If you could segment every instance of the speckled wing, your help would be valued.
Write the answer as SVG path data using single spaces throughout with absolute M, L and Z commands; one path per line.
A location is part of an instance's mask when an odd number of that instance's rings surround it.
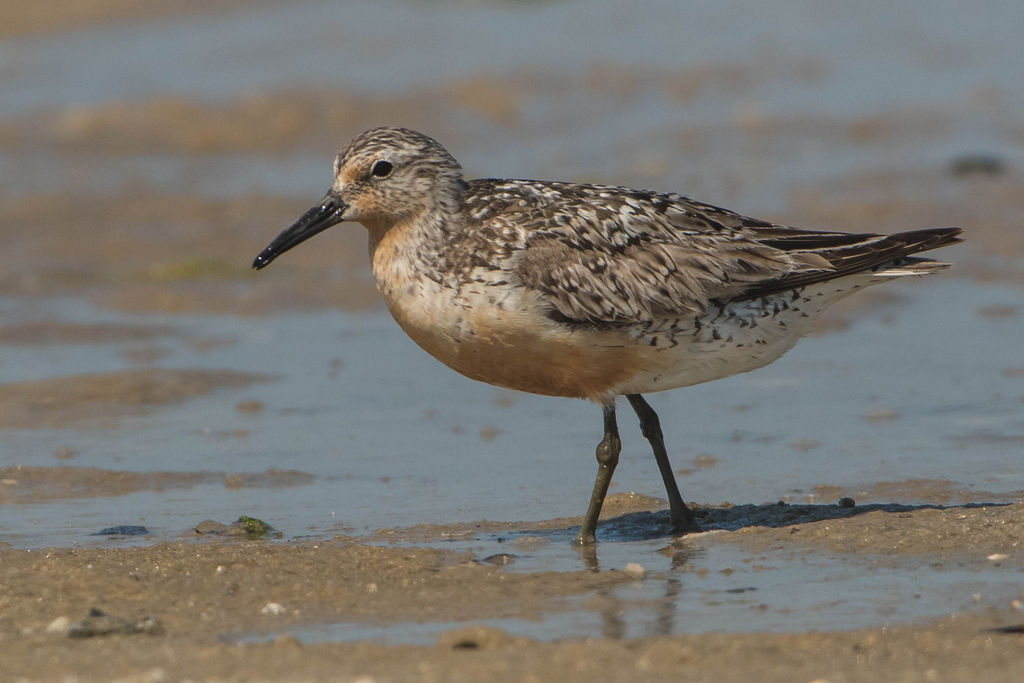
M 661 195 L 624 189 L 546 184 L 535 189 L 561 193 L 557 202 L 545 207 L 509 205 L 491 217 L 499 223 L 515 214 L 515 223 L 530 226 L 514 268 L 516 278 L 551 304 L 553 317 L 570 321 L 605 323 L 632 323 L 702 314 L 716 301 L 737 298 L 750 289 L 797 274 L 820 274 L 833 270 L 828 260 L 814 253 L 781 249 L 761 243 L 754 237 L 761 231 L 774 235 L 780 228 L 723 210 L 694 203 L 675 195 Z
M 465 209 L 475 228 L 464 235 L 464 252 L 471 253 L 483 268 L 501 262 L 510 275 L 550 304 L 552 317 L 566 321 L 627 324 L 703 314 L 712 306 L 779 293 L 861 272 L 882 272 L 897 275 L 922 274 L 948 265 L 908 255 L 960 242 L 960 228 L 935 228 L 885 235 L 802 230 L 755 219 L 678 195 L 613 187 L 519 180 L 482 179 L 468 183 Z

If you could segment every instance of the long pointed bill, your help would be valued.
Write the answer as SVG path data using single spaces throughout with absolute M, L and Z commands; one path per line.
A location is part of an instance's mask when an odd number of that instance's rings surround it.
M 347 208 L 346 204 L 335 198 L 327 196 L 320 205 L 310 209 L 291 226 L 280 233 L 256 258 L 253 263 L 253 269 L 262 269 L 278 256 L 295 246 L 322 231 L 338 223 L 343 221 L 342 216 Z

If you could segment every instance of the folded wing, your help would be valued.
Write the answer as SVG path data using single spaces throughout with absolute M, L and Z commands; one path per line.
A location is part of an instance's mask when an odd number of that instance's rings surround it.
M 908 255 L 961 241 L 958 227 L 920 230 L 889 235 L 807 231 L 767 223 L 672 195 L 634 195 L 628 209 L 599 216 L 582 205 L 578 212 L 564 210 L 552 223 L 530 232 L 514 271 L 521 282 L 536 291 L 551 307 L 551 315 L 559 320 L 598 323 L 632 323 L 702 314 L 711 307 L 731 301 L 759 297 L 853 274 L 913 263 L 927 262 Z

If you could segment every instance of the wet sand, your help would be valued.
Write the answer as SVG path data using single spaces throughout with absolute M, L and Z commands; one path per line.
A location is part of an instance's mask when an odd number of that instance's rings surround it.
M 74 675 L 83 680 L 252 680 L 547 680 L 665 680 L 736 681 L 755 677 L 767 680 L 873 681 L 877 680 L 1018 681 L 1024 669 L 1024 641 L 1017 629 L 1024 621 L 1020 603 L 963 611 L 944 618 L 882 628 L 801 633 L 745 633 L 544 641 L 509 634 L 498 628 L 472 625 L 475 619 L 534 618 L 566 607 L 568 598 L 646 579 L 624 570 L 517 573 L 465 554 L 415 547 L 382 547 L 340 537 L 316 542 L 228 541 L 165 543 L 143 548 L 2 550 L 4 608 L 0 614 L 4 676 L 16 680 L 46 680 Z M 942 571 L 942 565 L 1001 565 L 1007 573 L 1024 571 L 1019 539 L 1024 537 L 1024 504 L 1005 506 L 872 513 L 774 528 L 748 526 L 739 531 L 698 534 L 671 543 L 678 546 L 739 542 L 754 555 L 779 544 L 799 553 L 836 553 L 871 572 L 873 562 L 913 559 L 928 571 Z M 304 643 L 286 634 L 295 625 L 341 621 L 382 625 L 397 622 L 466 622 L 441 634 L 432 645 L 390 645 L 373 641 Z M 69 637 L 68 631 L 93 609 L 131 621 L 153 618 L 158 624 L 153 633 Z M 700 583 L 700 575 L 684 574 L 683 583 Z
M 294 470 L 270 470 L 260 473 L 189 472 L 140 472 L 103 470 L 98 468 L 62 467 L 37 467 L 20 466 L 0 468 L 0 504 L 22 504 L 101 496 L 120 496 L 143 490 L 164 491 L 211 483 L 221 484 L 226 488 L 250 487 L 263 489 L 307 484 L 314 478 L 310 474 Z
M 1024 174 L 996 153 L 992 164 L 955 159 L 887 169 L 882 152 L 940 145 L 972 111 L 1006 143 L 1009 158 L 1024 140 L 1024 125 L 1005 111 L 1010 93 L 984 82 L 946 106 L 889 106 L 871 114 L 771 113 L 744 97 L 759 83 L 815 85 L 836 75 L 821 58 L 767 53 L 751 60 L 697 63 L 673 68 L 601 63 L 569 74 L 528 67 L 456 77 L 400 92 L 364 92 L 327 82 L 283 83 L 205 99 L 175 92 L 44 107 L 0 118 L 0 151 L 10 182 L 0 207 L 5 240 L 0 294 L 16 314 L 0 322 L 0 352 L 48 349 L 65 364 L 42 377 L 0 381 L 0 427 L 8 438 L 69 446 L 4 453 L 0 468 L 0 512 L 28 522 L 52 504 L 69 517 L 97 499 L 120 501 L 141 494 L 209 496 L 295 487 L 294 506 L 308 505 L 308 489 L 323 478 L 288 463 L 297 450 L 329 451 L 287 420 L 317 410 L 320 398 L 266 405 L 254 392 L 279 380 L 276 368 L 244 373 L 205 361 L 212 348 L 245 355 L 258 338 L 197 334 L 197 316 L 268 318 L 301 310 L 379 311 L 361 227 L 335 231 L 256 277 L 248 266 L 258 249 L 319 197 L 335 146 L 356 130 L 409 117 L 465 158 L 471 175 L 504 173 L 503 163 L 524 163 L 514 153 L 495 163 L 495 147 L 527 149 L 531 174 L 676 189 L 795 225 L 882 232 L 927 225 L 964 225 L 970 245 L 955 252 L 953 277 L 1016 286 L 1024 283 Z M 0 540 L 0 680 L 394 680 L 1019 681 L 1024 679 L 1024 593 L 1024 572 L 1022 491 L 986 471 L 969 487 L 938 471 L 929 479 L 820 482 L 775 504 L 699 505 L 706 532 L 677 539 L 664 530 L 664 501 L 627 492 L 610 496 L 596 553 L 580 553 L 566 543 L 578 518 L 561 518 L 449 523 L 434 506 L 422 524 L 361 531 L 311 521 L 284 540 L 245 540 L 181 527 L 136 539 L 77 537 L 81 547 L 47 547 L 19 527 Z M 622 590 L 642 593 L 630 607 L 657 615 L 667 605 L 649 600 L 643 586 L 678 586 L 692 595 L 716 575 L 765 576 L 825 558 L 868 578 L 880 571 L 972 578 L 961 591 L 957 578 L 927 584 L 958 596 L 940 617 L 879 619 L 871 629 L 843 625 L 845 578 L 821 578 L 828 590 L 805 609 L 829 615 L 828 628 L 785 628 L 634 635 L 624 632 Z M 3 35 L 59 40 L 66 31 L 212 17 L 206 4 L 104 2 L 12 6 Z M 224 428 L 192 414 L 174 437 L 239 442 L 229 467 L 214 446 L 194 457 L 185 445 L 161 462 L 146 459 L 162 443 L 144 439 L 115 466 L 91 467 L 108 442 L 144 436 L 143 422 L 212 398 L 251 422 Z M 839 331 L 866 317 L 898 317 L 904 296 L 891 288 L 850 299 L 823 321 L 822 333 Z M 582 609 L 601 617 L 600 637 L 531 637 L 521 628 Z M 247 173 L 273 175 L 295 155 L 315 157 L 322 184 L 251 189 Z M 1006 426 L 990 434 L 981 418 L 947 445 L 953 457 L 971 457 L 979 446 L 1019 447 L 1021 436 Z M 38 302 L 83 301 L 97 310 L 164 318 L 136 323 L 98 322 L 35 313 Z M 831 160 L 849 153 L 877 155 L 862 167 L 789 175 L 784 165 L 823 148 Z M 729 444 L 672 454 L 681 478 L 723 471 Z M 633 130 L 631 104 L 653 98 L 661 111 L 695 107 L 695 121 Z M 877 432 L 921 417 L 865 401 L 844 418 Z M 295 431 L 270 465 L 252 465 L 262 445 L 248 433 L 257 420 Z M 69 637 L 92 609 L 147 627 L 144 632 Z M 1018 319 L 1017 300 L 996 297 L 964 315 L 988 323 Z M 652 542 L 671 568 L 631 567 L 617 560 L 639 540 Z M 740 585 L 710 594 L 742 597 L 750 615 L 775 610 L 769 596 Z M 347 388 L 346 362 L 329 351 L 306 364 Z M 515 436 L 465 417 L 475 447 Z M 787 425 L 784 440 L 789 450 L 819 454 L 822 444 Z M 413 430 L 445 430 L 427 394 Z M 562 146 L 579 127 L 579 109 L 599 119 L 599 133 Z M 716 96 L 735 101 L 724 115 L 701 119 L 699 105 Z M 403 636 L 331 637 L 336 623 Z M 383 465 L 355 484 L 366 489 L 400 473 Z M 440 631 L 409 645 L 403 626 L 432 625 Z M 1022 364 L 985 369 L 1009 381 L 1022 376 Z M 1019 410 L 1021 389 L 1006 389 L 998 404 Z M 351 421 L 357 426 L 384 405 L 370 402 Z M 737 553 L 742 560 L 718 567 L 714 551 Z M 345 443 L 353 459 L 381 456 Z M 71 371 L 78 348 L 95 351 Z M 823 458 L 847 455 L 830 443 Z M 0 372 L 21 369 L 4 357 Z M 750 409 L 738 395 L 736 414 Z M 388 388 L 404 398 L 407 384 Z M 203 464 L 178 465 L 186 455 Z
M 157 18 L 178 17 L 188 12 L 208 13 L 212 10 L 208 3 L 180 0 L 173 2 L 159 0 L 141 5 L 130 0 L 55 0 L 44 5 L 25 5 L 7 13 L 0 32 L 0 36 L 18 36 L 54 33 L 90 26 Z M 222 8 L 229 3 L 220 3 Z
M 159 406 L 210 393 L 214 388 L 239 387 L 270 379 L 269 375 L 223 371 L 145 369 L 110 373 L 76 375 L 44 380 L 4 384 L 0 405 L 0 427 L 22 429 L 66 427 L 78 424 L 116 425 L 117 418 L 142 414 Z

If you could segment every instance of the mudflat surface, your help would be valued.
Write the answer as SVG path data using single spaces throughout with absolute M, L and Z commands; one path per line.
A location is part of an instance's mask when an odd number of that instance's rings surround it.
M 597 569 L 600 547 L 589 570 L 522 573 L 493 559 L 417 546 L 369 545 L 342 536 L 315 542 L 224 541 L 160 543 L 146 548 L 2 550 L 4 606 L 0 622 L 5 677 L 47 680 L 74 672 L 89 679 L 215 679 L 348 680 L 368 676 L 376 680 L 478 680 L 486 678 L 593 680 L 651 679 L 738 680 L 751 675 L 817 680 L 1020 680 L 1024 655 L 1020 599 L 940 618 L 879 627 L 807 632 L 743 632 L 726 634 L 654 635 L 626 640 L 614 637 L 615 609 L 604 605 L 610 637 L 539 640 L 492 625 L 507 619 L 529 624 L 571 608 L 574 597 L 612 594 L 617 589 L 666 579 L 634 570 Z M 864 573 L 876 571 L 876 563 L 896 564 L 907 570 L 939 573 L 956 568 L 1013 575 L 1017 585 L 1024 566 L 1019 544 L 1024 530 L 1021 504 L 1004 506 L 872 512 L 771 528 L 748 525 L 739 531 L 698 534 L 667 542 L 669 552 L 680 553 L 732 542 L 762 561 L 773 552 L 835 555 Z M 295 638 L 290 628 L 344 621 L 362 625 L 369 631 L 398 623 L 441 624 L 429 645 L 392 645 L 379 638 L 349 642 Z M 128 621 L 156 620 L 152 633 L 81 636 L 77 630 L 92 608 Z M 683 560 L 674 570 L 683 591 L 699 590 L 707 571 Z M 466 529 L 435 528 L 438 535 L 466 533 Z M 515 534 L 516 529 L 495 523 L 489 530 Z
M 0 236 L 0 680 L 405 680 L 1014 681 L 1024 680 L 1024 475 L 1023 242 L 1024 134 L 1020 10 L 997 3 L 862 7 L 855 17 L 801 3 L 629 7 L 610 2 L 482 3 L 185 3 L 99 1 L 17 5 L 6 12 L 0 47 Z M 873 288 L 834 307 L 815 334 L 768 369 L 654 397 L 682 493 L 696 508 L 704 532 L 678 537 L 669 529 L 658 471 L 638 430 L 622 414 L 623 455 L 593 549 L 571 546 L 592 482 L 601 411 L 589 404 L 515 394 L 460 378 L 415 349 L 381 307 L 368 271 L 363 228 L 341 225 L 255 274 L 249 264 L 264 245 L 322 195 L 336 149 L 362 129 L 406 124 L 439 138 L 473 175 L 592 181 L 668 190 L 792 225 L 865 232 L 960 224 L 968 243 L 935 255 L 956 267 L 928 279 Z

